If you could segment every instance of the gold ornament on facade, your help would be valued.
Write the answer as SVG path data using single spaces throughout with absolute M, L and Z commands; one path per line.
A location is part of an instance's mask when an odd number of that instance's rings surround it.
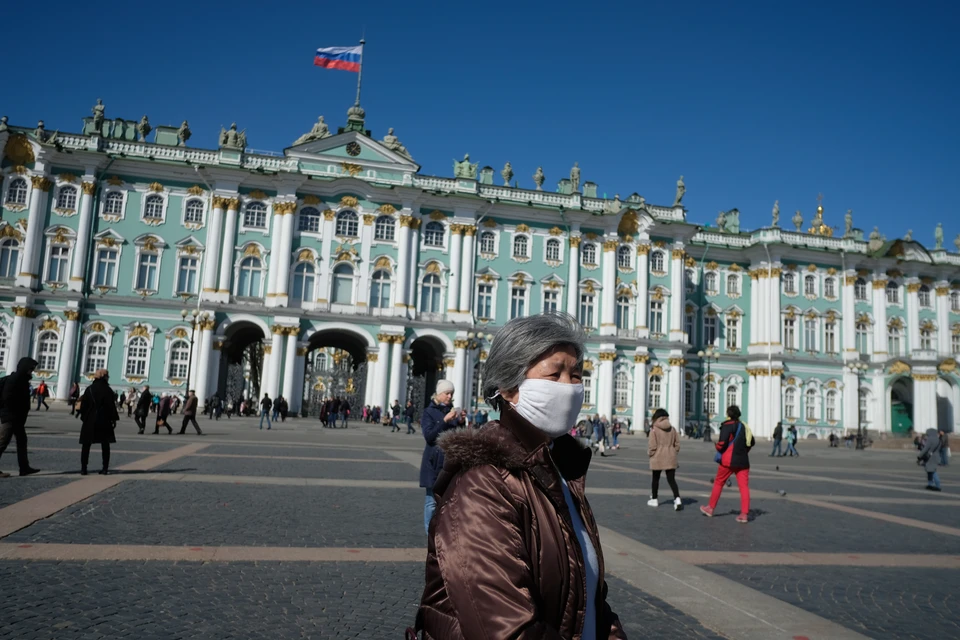
M 858 276 L 855 275 L 849 276 L 850 275 L 846 276 L 844 281 L 846 285 L 854 285 L 858 279 Z
M 149 191 L 160 193 L 158 192 L 163 192 L 164 188 L 162 184 L 158 182 L 154 182 L 150 184 L 147 187 Z
M 401 228 L 405 227 L 409 227 L 413 218 L 408 215 L 401 215 L 399 219 Z
M 106 181 L 109 185 L 114 186 L 123 186 L 123 180 L 118 176 L 114 175 L 109 178 Z
M 872 323 L 869 315 L 864 312 L 859 315 L 856 319 L 857 324 L 869 325 Z
M 150 337 L 150 333 L 147 327 L 141 324 L 138 324 L 129 330 L 129 337 L 141 337 L 148 338 Z
M 36 160 L 32 145 L 26 136 L 22 134 L 14 134 L 9 137 L 4 148 L 4 157 L 9 160 L 15 165 L 26 165 L 33 164 Z
M 593 371 L 594 369 L 594 363 L 590 360 L 584 360 L 583 365 L 583 370 L 586 371 Z
M 52 242 L 55 244 L 66 245 L 70 245 L 70 240 L 67 234 L 67 229 L 63 227 L 58 227 L 56 231 Z
M 902 329 L 904 325 L 903 319 L 897 316 L 891 318 L 888 322 L 888 327 L 891 328 Z
M 716 261 L 711 261 L 706 264 L 705 267 L 708 271 L 715 271 L 719 269 L 719 265 Z
M 197 246 L 192 244 L 188 244 L 190 245 L 185 245 L 180 248 L 180 253 L 187 255 L 195 255 L 199 254 L 199 250 Z
M 115 238 L 111 236 L 105 236 L 97 241 L 97 247 L 113 247 L 117 245 L 117 242 Z
M 614 350 L 609 352 L 599 352 L 598 357 L 601 362 L 612 362 L 616 360 L 617 354 Z
M 436 221 L 441 221 L 446 220 L 446 215 L 442 212 L 438 210 L 434 210 L 428 216 L 431 220 Z
M 685 253 L 683 249 L 672 249 L 671 254 L 672 258 L 677 259 L 682 259 L 685 257 Z
M 933 382 L 937 380 L 938 376 L 935 374 L 913 374 L 912 377 L 914 381 L 919 382 Z
M 887 280 L 881 279 L 874 279 L 872 284 L 872 288 L 876 290 L 885 289 L 887 285 Z
M 153 236 L 148 236 L 142 240 L 142 245 L 143 251 L 149 252 L 153 252 L 157 250 L 157 245 L 160 241 L 157 237 Z
M 492 218 L 487 218 L 484 222 L 484 226 L 487 228 L 494 228 L 498 226 L 498 223 Z
M 609 252 L 615 251 L 620 243 L 616 240 L 608 240 L 603 242 L 602 246 L 604 251 Z
M 324 219 L 330 221 L 328 220 L 333 220 L 335 216 L 335 211 L 334 211 L 330 209 L 327 209 L 323 211 L 323 213 Z
M 363 214 L 363 222 L 364 226 L 372 226 L 376 216 L 371 214 Z
M 450 369 L 454 368 L 455 364 L 455 360 L 451 358 L 443 360 L 443 362 L 444 366 L 448 369 Z
M 660 302 L 665 299 L 663 287 L 657 287 L 654 291 L 651 297 L 652 300 Z
M 223 342 L 222 341 L 214 340 L 211 345 L 213 350 L 216 351 L 221 351 L 223 346 Z
M 634 362 L 638 364 L 645 364 L 649 362 L 650 356 L 646 354 L 635 354 L 634 357 Z
M 89 328 L 91 332 L 96 333 L 102 333 L 105 331 L 105 327 L 104 323 L 98 321 L 90 324 Z
M 214 318 L 211 317 L 200 321 L 198 325 L 201 331 L 211 331 L 215 329 L 217 324 Z
M 594 283 L 591 281 L 587 281 L 581 287 L 584 292 L 590 294 L 594 294 L 595 292 Z
M 48 179 L 44 177 L 40 176 L 32 176 L 31 181 L 33 188 L 37 189 L 41 191 L 45 192 L 49 191 L 52 186 L 52 182 Z
M 652 247 L 648 244 L 638 244 L 636 248 L 638 256 L 641 255 L 648 255 Z
M 312 194 L 308 194 L 303 197 L 303 205 L 318 205 L 322 202 L 318 196 Z
M 891 278 L 899 278 L 903 276 L 902 272 L 896 269 L 890 269 L 886 271 L 886 275 Z
M 944 373 L 955 373 L 957 370 L 957 364 L 956 360 L 952 358 L 946 359 L 938 365 L 938 370 Z
M 888 373 L 896 375 L 909 374 L 911 371 L 911 367 L 906 363 L 902 361 L 897 361 L 891 365 L 888 369 Z
M 301 347 L 297 347 L 296 352 L 297 357 L 302 357 L 306 356 L 309 350 L 309 347 L 305 346 L 299 346 Z
M 920 289 L 922 285 L 919 283 L 909 283 L 905 286 L 908 293 L 917 293 Z
M 680 367 L 685 366 L 686 360 L 682 358 L 670 358 L 668 361 L 669 366 L 674 367 Z
M 202 196 L 205 192 L 203 188 L 196 184 L 192 186 L 187 190 L 188 194 L 196 196 Z
M 22 234 L 13 227 L 13 225 L 8 224 L 3 226 L 0 230 L 0 237 L 7 238 L 14 238 L 18 240 L 22 240 Z
M 262 254 L 259 246 L 255 244 L 249 244 L 244 248 L 243 255 L 245 257 L 251 256 L 255 257 L 260 258 Z
M 570 247 L 574 248 L 578 248 L 581 244 L 582 238 L 578 236 L 573 236 L 569 238 L 569 243 Z
M 434 274 L 439 274 L 443 271 L 439 263 L 434 261 L 427 265 L 425 269 L 425 273 L 429 274 L 433 273 Z
M 286 327 L 282 325 L 276 324 L 271 327 L 271 333 L 275 335 L 285 335 Z
M 180 327 L 173 330 L 173 337 L 183 339 L 187 338 L 188 334 L 185 328 Z
M 255 189 L 248 193 L 247 195 L 250 199 L 255 200 L 266 200 L 269 196 L 263 190 Z
M 691 268 L 695 268 L 696 266 L 696 261 L 693 257 L 688 255 L 685 260 L 684 263 L 686 267 Z
M 19 165 L 12 167 L 11 172 L 20 175 L 25 175 L 28 171 L 26 167 L 22 165 Z
M 298 261 L 313 261 L 314 255 L 312 251 L 308 249 L 302 249 L 299 253 L 297 257 Z
M 65 318 L 69 321 L 77 321 L 80 316 L 80 312 L 76 310 L 65 310 L 64 313 Z
M 455 349 L 465 349 L 469 346 L 469 341 L 465 339 L 454 339 L 453 344 Z
M 554 236 L 558 236 L 562 235 L 563 231 L 562 229 L 556 226 L 554 226 L 548 231 L 549 235 Z
M 62 182 L 73 184 L 77 181 L 77 176 L 71 173 L 62 173 L 57 176 L 58 180 Z
M 264 355 L 270 355 L 272 352 L 272 345 L 267 345 L 263 346 L 263 351 Z
M 462 225 L 463 229 L 463 232 L 466 237 L 473 237 L 476 232 L 476 227 L 471 225 Z
M 378 362 L 378 353 L 368 353 L 366 356 L 367 362 Z
M 527 233 L 530 231 L 530 227 L 527 225 L 522 223 L 518 225 L 517 225 L 515 229 L 516 233 Z
M 94 195 L 96 188 L 96 184 L 92 182 L 83 182 L 81 185 L 81 189 L 84 194 L 90 196 Z
M 656 365 L 651 368 L 649 375 L 651 377 L 662 377 L 664 374 L 663 368 L 659 365 Z
M 936 295 L 939 296 L 947 296 L 949 293 L 949 287 L 945 286 L 940 286 L 936 287 Z
M 388 203 L 380 206 L 377 210 L 379 213 L 387 215 L 393 215 L 398 210 L 392 205 Z
M 240 199 L 237 197 L 227 200 L 227 207 L 228 211 L 238 211 L 240 207 L 241 203 Z
M 414 230 L 418 230 L 421 225 L 421 220 L 417 218 L 413 218 L 410 224 L 410 228 Z
M 362 172 L 363 168 L 362 166 L 354 163 L 350 163 L 343 160 L 340 164 L 343 172 L 349 174 L 351 177 L 355 177 Z
M 525 276 L 523 273 L 519 273 L 514 276 L 513 280 L 514 284 L 520 286 L 524 286 L 526 283 Z

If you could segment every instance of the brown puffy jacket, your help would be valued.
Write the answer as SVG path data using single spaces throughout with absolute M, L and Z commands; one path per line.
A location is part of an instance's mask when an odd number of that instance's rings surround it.
M 678 455 L 680 448 L 680 442 L 677 431 L 673 428 L 667 417 L 660 417 L 654 423 L 648 438 L 648 451 L 650 470 L 669 470 L 678 468 Z
M 626 638 L 619 621 L 606 602 L 607 591 L 601 547 L 596 523 L 584 493 L 584 479 L 592 452 L 567 435 L 556 439 L 551 451 L 548 438 L 511 409 L 506 409 L 498 422 L 490 422 L 480 430 L 462 430 L 445 433 L 438 441 L 445 454 L 445 462 L 434 489 L 438 504 L 430 527 L 425 586 L 416 622 L 424 638 L 441 640 L 468 639 L 580 639 L 585 612 L 586 588 L 583 554 L 577 541 L 557 470 L 563 475 L 599 558 L 599 577 L 595 602 L 598 639 Z

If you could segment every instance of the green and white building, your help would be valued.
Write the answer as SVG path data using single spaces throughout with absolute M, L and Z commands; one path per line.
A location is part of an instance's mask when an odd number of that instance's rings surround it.
M 874 232 L 868 239 L 848 221 L 836 238 L 820 207 L 805 232 L 802 217 L 794 216 L 792 232 L 777 225 L 741 232 L 735 209 L 710 226 L 691 223 L 682 204 L 683 186 L 671 206 L 649 204 L 639 195 L 599 199 L 595 182 L 580 183 L 578 167 L 551 191 L 539 170 L 530 189 L 517 188 L 510 166 L 498 172 L 465 159 L 454 163 L 454 178 L 426 176 L 392 132 L 379 141 L 365 129 L 363 109 L 352 107 L 345 126 L 333 133 L 322 120 L 283 153 L 253 152 L 236 128 L 221 132 L 219 149 L 188 147 L 189 128 L 107 118 L 100 103 L 76 134 L 0 123 L 2 218 L 0 222 L 0 366 L 10 372 L 20 356 L 32 355 L 58 398 L 66 398 L 70 384 L 106 366 L 117 389 L 148 384 L 159 393 L 196 389 L 199 396 L 285 395 L 294 411 L 312 412 L 326 395 L 347 395 L 357 404 L 382 405 L 409 398 L 422 405 L 439 376 L 454 381 L 457 406 L 475 405 L 489 338 L 510 318 L 554 309 L 575 314 L 589 331 L 585 413 L 627 417 L 638 427 L 656 407 L 666 407 L 677 423 L 715 423 L 726 404 L 739 403 L 756 434 L 768 436 L 779 419 L 819 437 L 863 427 L 880 432 L 939 426 L 952 430 L 960 416 L 956 356 L 960 349 L 960 254 L 932 249 L 908 239 L 887 241 Z

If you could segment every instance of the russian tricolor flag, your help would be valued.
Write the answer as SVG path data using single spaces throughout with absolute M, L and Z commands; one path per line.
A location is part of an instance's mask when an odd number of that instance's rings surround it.
M 318 48 L 314 60 L 314 65 L 330 69 L 337 69 L 355 72 L 359 72 L 361 67 L 362 53 L 363 45 L 348 47 L 338 47 Z

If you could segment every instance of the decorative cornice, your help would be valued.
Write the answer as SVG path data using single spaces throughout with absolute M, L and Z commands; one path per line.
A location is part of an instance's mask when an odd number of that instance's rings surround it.
M 618 354 L 614 351 L 610 351 L 608 352 L 600 352 L 598 355 L 599 360 L 602 362 L 611 362 L 615 360 Z
M 79 310 L 65 310 L 64 313 L 65 318 L 69 321 L 75 321 L 79 320 L 80 314 Z
M 649 354 L 636 354 L 634 357 L 634 362 L 638 364 L 645 364 L 649 362 L 650 358 Z
M 82 182 L 81 187 L 83 194 L 91 196 L 95 194 L 96 188 L 96 184 L 92 182 Z
M 28 307 L 20 306 L 13 306 L 12 309 L 16 317 L 33 318 L 37 315 L 36 310 Z
M 52 186 L 52 182 L 48 179 L 42 176 L 32 176 L 31 181 L 33 188 L 37 189 L 44 192 L 48 192 Z

